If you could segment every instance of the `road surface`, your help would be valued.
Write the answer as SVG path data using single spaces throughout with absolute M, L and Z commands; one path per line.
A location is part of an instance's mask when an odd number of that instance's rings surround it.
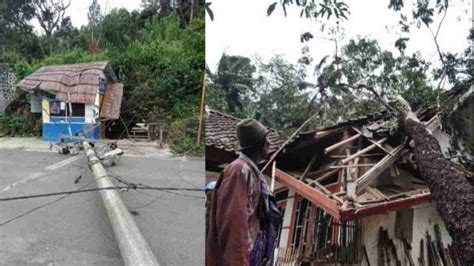
M 99 191 L 71 195 L 10 201 L 0 201 L 0 265 L 123 265 L 117 244 L 99 193 Z M 134 219 L 161 265 L 204 265 L 204 196 L 202 192 L 173 191 L 173 192 L 149 190 L 141 191 L 124 191 L 122 195 L 126 204 L 134 215 Z M 53 152 L 25 150 L 20 148 L 4 149 L 0 148 L 0 198 L 79 189 L 87 185 L 87 189 L 95 187 L 93 175 L 86 165 L 86 160 L 82 154 L 77 157 L 62 155 Z M 123 156 L 119 166 L 108 168 L 114 173 L 131 182 L 139 182 L 156 187 L 202 188 L 204 180 L 204 160 L 194 159 L 156 157 Z

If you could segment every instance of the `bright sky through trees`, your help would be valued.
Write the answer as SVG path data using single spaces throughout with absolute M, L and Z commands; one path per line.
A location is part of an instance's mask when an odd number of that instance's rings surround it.
M 273 0 L 262 0 L 258 1 L 246 0 L 233 1 L 213 0 L 211 7 L 215 16 L 214 21 L 210 21 L 208 16 L 206 22 L 206 61 L 211 70 L 215 71 L 219 59 L 223 53 L 247 56 L 258 55 L 267 60 L 275 54 L 282 54 L 292 63 L 297 63 L 302 46 L 299 35 L 310 30 L 315 36 L 326 37 L 329 35 L 319 32 L 322 24 L 299 17 L 299 8 L 290 8 L 286 19 L 279 4 L 271 16 L 266 17 L 266 10 Z M 370 0 L 362 1 L 348 0 L 347 4 L 351 13 L 348 20 L 339 25 L 345 30 L 345 35 L 339 47 L 358 35 L 377 40 L 382 49 L 390 50 L 398 54 L 394 44 L 399 37 L 409 37 L 406 54 L 410 54 L 418 50 L 427 61 L 433 57 L 433 62 L 439 61 L 436 52 L 436 48 L 429 30 L 422 24 L 419 30 L 413 25 L 409 34 L 402 34 L 398 23 L 400 19 L 400 13 L 388 9 L 389 0 Z M 450 2 L 450 6 L 446 17 L 439 34 L 439 41 L 442 52 L 462 53 L 468 46 L 467 38 L 472 22 L 472 4 L 470 0 L 456 0 Z M 317 63 L 323 56 L 334 54 L 335 47 L 334 42 L 316 37 L 311 42 L 311 55 Z M 417 1 L 405 0 L 405 7 L 402 12 L 411 20 L 413 4 Z M 435 14 L 432 27 L 436 28 L 442 16 Z

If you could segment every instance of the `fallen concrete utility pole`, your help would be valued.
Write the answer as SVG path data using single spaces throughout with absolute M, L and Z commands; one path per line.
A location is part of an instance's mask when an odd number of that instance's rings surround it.
M 101 190 L 100 193 L 110 221 L 125 265 L 160 265 L 143 236 L 141 232 L 135 223 L 129 211 L 125 205 L 118 191 L 114 190 Z M 81 143 L 85 151 L 89 165 L 95 176 L 98 188 L 114 187 L 111 177 L 107 174 L 104 167 L 90 144 L 85 140 L 81 138 Z

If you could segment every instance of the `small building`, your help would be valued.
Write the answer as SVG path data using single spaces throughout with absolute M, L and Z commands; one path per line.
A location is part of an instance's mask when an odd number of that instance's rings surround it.
M 74 136 L 78 134 L 82 134 L 91 139 L 98 139 L 105 136 L 105 120 L 119 119 L 123 89 L 123 85 L 118 80 L 108 61 L 65 65 L 45 66 L 26 77 L 16 85 L 21 89 L 31 93 L 31 112 L 42 113 L 43 129 L 43 140 L 56 142 L 61 139 L 68 140 L 67 136 Z
M 283 223 L 280 229 L 276 257 L 276 265 L 390 265 L 390 261 L 396 265 L 427 265 L 431 255 L 436 256 L 440 261 L 455 259 L 448 248 L 452 240 L 431 199 L 431 192 L 418 171 L 409 146 L 399 133 L 386 131 L 387 123 L 393 123 L 386 112 L 379 112 L 355 119 L 338 123 L 328 127 L 301 133 L 290 142 L 276 158 L 276 168 L 273 178 L 270 170 L 265 173 L 269 183 L 275 182 L 274 192 L 278 206 L 283 216 Z M 213 110 L 206 110 L 206 172 L 207 182 L 217 178 L 225 166 L 237 157 L 235 126 L 241 119 Z M 417 115 L 435 135 L 438 130 L 438 122 L 435 108 L 426 108 L 418 110 Z M 284 141 L 274 131 L 271 145 L 275 151 Z

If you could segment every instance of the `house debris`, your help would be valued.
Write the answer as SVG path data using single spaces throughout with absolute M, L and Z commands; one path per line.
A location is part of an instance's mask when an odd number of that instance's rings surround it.
M 59 141 L 65 136 L 77 135 L 81 133 L 90 139 L 97 139 L 105 134 L 105 127 L 101 120 L 119 118 L 123 89 L 123 85 L 119 83 L 108 61 L 66 65 L 49 66 L 43 67 L 26 77 L 17 84 L 19 88 L 32 94 L 31 107 L 31 112 L 43 113 L 43 139 L 49 141 Z
M 460 265 L 451 246 L 452 240 L 431 199 L 430 190 L 418 172 L 409 143 L 405 142 L 405 137 L 398 129 L 397 124 L 386 111 L 383 111 L 321 129 L 301 133 L 291 141 L 277 157 L 274 175 L 276 182 L 274 193 L 284 219 L 279 235 L 276 265 L 291 265 L 296 262 L 309 264 L 344 263 L 360 265 L 388 265 L 392 262 L 396 265 L 435 265 Z M 206 112 L 206 183 L 217 178 L 220 171 L 237 156 L 235 126 L 239 119 L 208 108 Z M 418 109 L 416 115 L 436 137 L 440 135 L 439 119 L 436 107 Z M 273 130 L 271 141 L 272 150 L 276 151 L 283 141 L 278 132 Z M 266 171 L 270 182 L 271 171 Z

